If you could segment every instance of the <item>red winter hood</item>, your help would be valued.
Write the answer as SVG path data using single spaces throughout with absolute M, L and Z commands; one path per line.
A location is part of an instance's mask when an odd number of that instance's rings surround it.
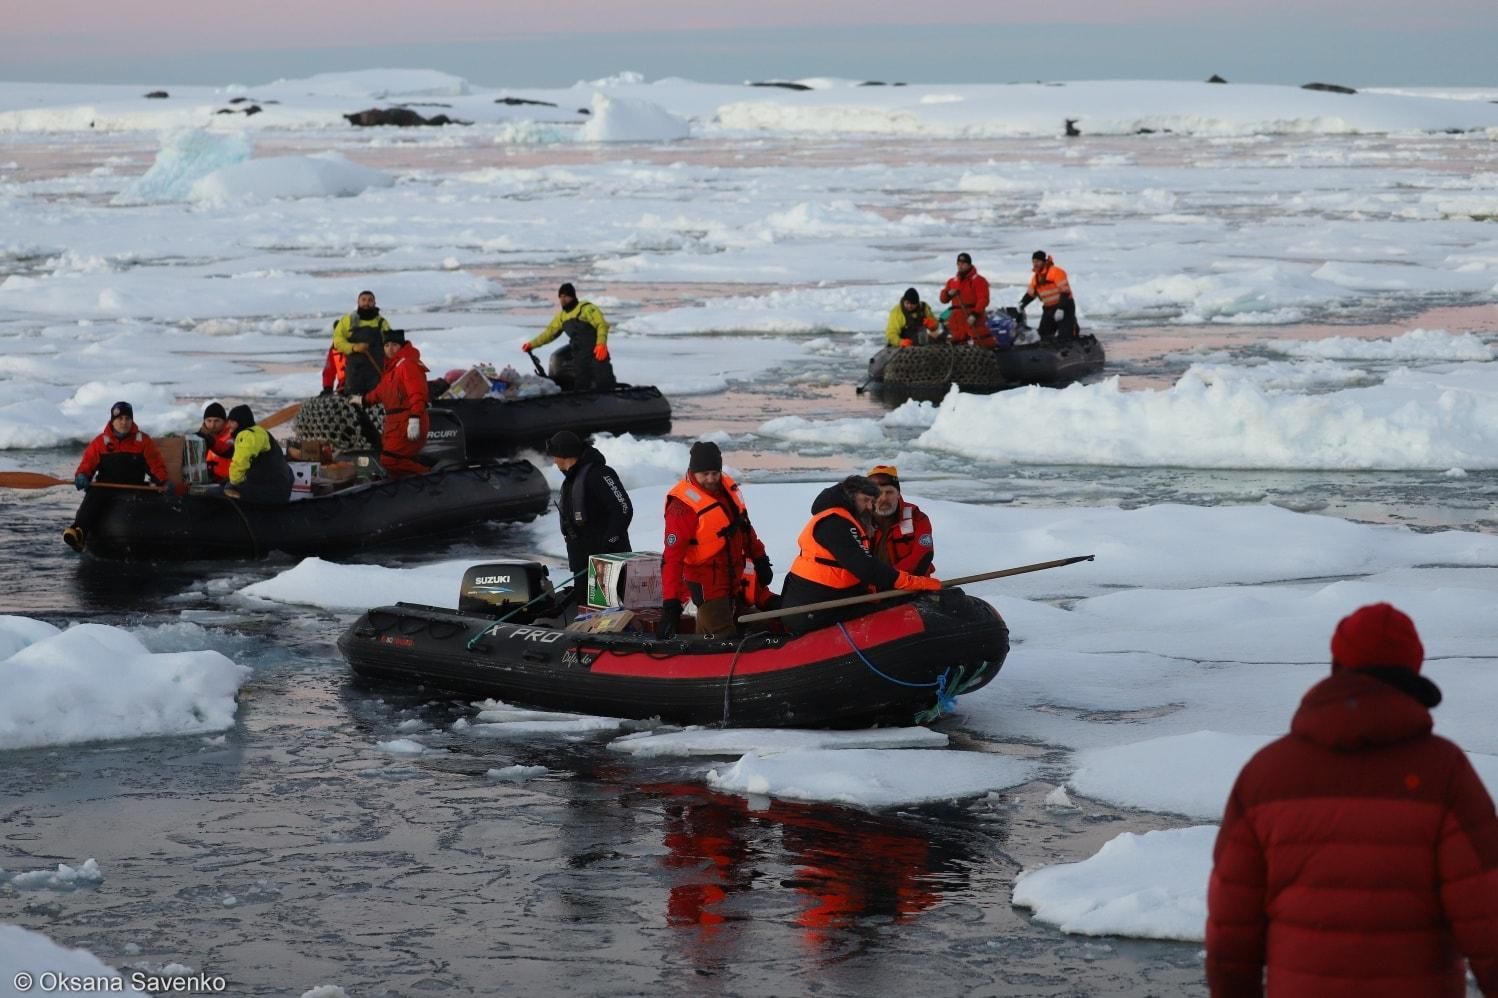
M 1333 749 L 1346 750 L 1387 745 L 1426 735 L 1432 730 L 1433 720 L 1428 709 L 1409 695 L 1378 679 L 1354 670 L 1339 670 L 1310 689 L 1304 697 L 1292 721 L 1291 732 L 1296 736 Z

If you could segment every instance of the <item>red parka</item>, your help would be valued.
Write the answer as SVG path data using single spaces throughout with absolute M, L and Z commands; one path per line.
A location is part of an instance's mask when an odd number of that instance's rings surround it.
M 1261 750 L 1241 771 L 1228 803 L 1216 844 L 1208 895 L 1206 972 L 1213 996 L 1261 996 L 1267 991 L 1272 998 L 1458 998 L 1466 994 L 1464 956 L 1486 995 L 1498 995 L 1498 823 L 1492 801 L 1460 747 L 1431 733 L 1432 715 L 1419 701 L 1376 678 L 1343 668 L 1312 688 L 1303 699 L 1289 734 Z
M 665 542 L 662 563 L 662 599 L 699 602 L 740 594 L 747 603 L 756 603 L 757 585 L 744 588 L 753 576 L 745 577 L 745 564 L 766 556 L 766 550 L 750 522 L 738 485 L 727 475 L 721 476 L 722 495 L 701 488 L 689 473 L 668 493 L 664 508 Z
M 429 427 L 428 406 L 427 368 L 421 363 L 419 350 L 408 342 L 402 344 L 392 358 L 386 361 L 380 382 L 366 397 L 366 401 L 382 404 L 386 409 L 380 461 L 386 471 L 396 477 L 427 472 L 428 468 L 414 459 L 424 445 Z M 408 422 L 411 418 L 419 422 L 419 431 L 413 441 L 408 434 Z
M 165 484 L 168 480 L 168 472 L 159 450 L 152 439 L 137 427 L 124 437 L 116 436 L 111 423 L 106 423 L 101 433 L 90 442 L 75 473 L 84 475 L 92 479 L 96 472 L 100 472 L 100 480 L 120 484 L 137 484 L 147 476 L 157 484 Z
M 952 308 L 947 320 L 947 326 L 954 342 L 959 343 L 972 339 L 980 346 L 991 347 L 996 346 L 987 327 L 986 311 L 990 302 L 990 291 L 988 282 L 974 268 L 970 268 L 965 275 L 954 276 L 947 281 L 940 294 L 940 300 L 944 303 L 951 303 Z
M 902 498 L 895 516 L 890 524 L 877 523 L 871 540 L 872 553 L 881 561 L 900 571 L 919 576 L 934 575 L 934 553 L 933 530 L 929 518 L 918 507 Z

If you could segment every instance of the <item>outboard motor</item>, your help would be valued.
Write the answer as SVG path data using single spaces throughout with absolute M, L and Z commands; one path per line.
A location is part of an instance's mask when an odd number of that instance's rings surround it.
M 467 465 L 465 432 L 460 419 L 451 410 L 433 407 L 428 410 L 429 427 L 425 443 L 417 459 L 438 471 Z
M 474 565 L 465 571 L 458 601 L 458 611 L 498 618 L 510 614 L 506 622 L 521 624 L 530 622 L 538 617 L 555 615 L 557 599 L 546 566 L 533 562 L 512 561 Z

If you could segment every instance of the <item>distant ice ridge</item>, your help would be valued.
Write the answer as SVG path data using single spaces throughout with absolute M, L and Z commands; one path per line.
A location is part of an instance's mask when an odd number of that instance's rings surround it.
M 385 172 L 353 163 L 340 155 L 330 153 L 304 157 L 276 157 L 236 163 L 216 170 L 194 182 L 189 191 L 189 199 L 196 202 L 219 203 L 244 200 L 259 201 L 283 198 L 344 197 L 356 195 L 371 187 L 390 187 L 394 185 L 394 177 Z
M 267 93 L 289 97 L 296 95 L 309 96 L 380 99 L 418 97 L 461 97 L 471 94 L 472 90 L 467 80 L 437 70 L 393 68 L 319 74 L 301 79 L 280 79 L 266 86 L 251 88 L 236 84 L 226 88 L 227 92 L 240 94 Z
M 215 132 L 204 128 L 167 133 L 153 163 L 146 173 L 132 181 L 112 200 L 112 204 L 123 205 L 186 200 L 196 181 L 222 168 L 248 160 L 252 151 L 252 142 L 248 134 L 241 132 Z
M 592 142 L 635 142 L 668 141 L 686 138 L 690 135 L 690 127 L 685 121 L 656 104 L 636 98 L 612 97 L 599 93 L 593 96 L 591 117 L 581 130 L 581 140 Z

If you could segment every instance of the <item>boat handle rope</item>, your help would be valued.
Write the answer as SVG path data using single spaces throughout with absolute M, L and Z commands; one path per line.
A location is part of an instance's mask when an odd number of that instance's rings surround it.
M 934 707 L 937 716 L 954 711 L 956 706 L 956 692 L 947 693 L 947 683 L 951 670 L 950 666 L 934 682 L 918 683 L 900 680 L 883 672 L 872 663 L 854 641 L 843 622 L 839 622 L 838 627 L 859 660 L 876 675 L 890 683 L 906 688 L 934 688 L 937 702 Z M 953 683 L 954 691 L 957 684 Z
M 738 643 L 728 669 L 724 685 L 722 726 L 729 727 L 731 683 L 736 664 L 751 634 L 746 632 Z
M 223 497 L 235 511 L 243 525 L 249 537 L 252 548 L 252 558 L 258 560 L 266 552 L 262 552 L 259 541 L 246 515 L 239 505 L 238 501 L 231 497 L 225 496 Z

